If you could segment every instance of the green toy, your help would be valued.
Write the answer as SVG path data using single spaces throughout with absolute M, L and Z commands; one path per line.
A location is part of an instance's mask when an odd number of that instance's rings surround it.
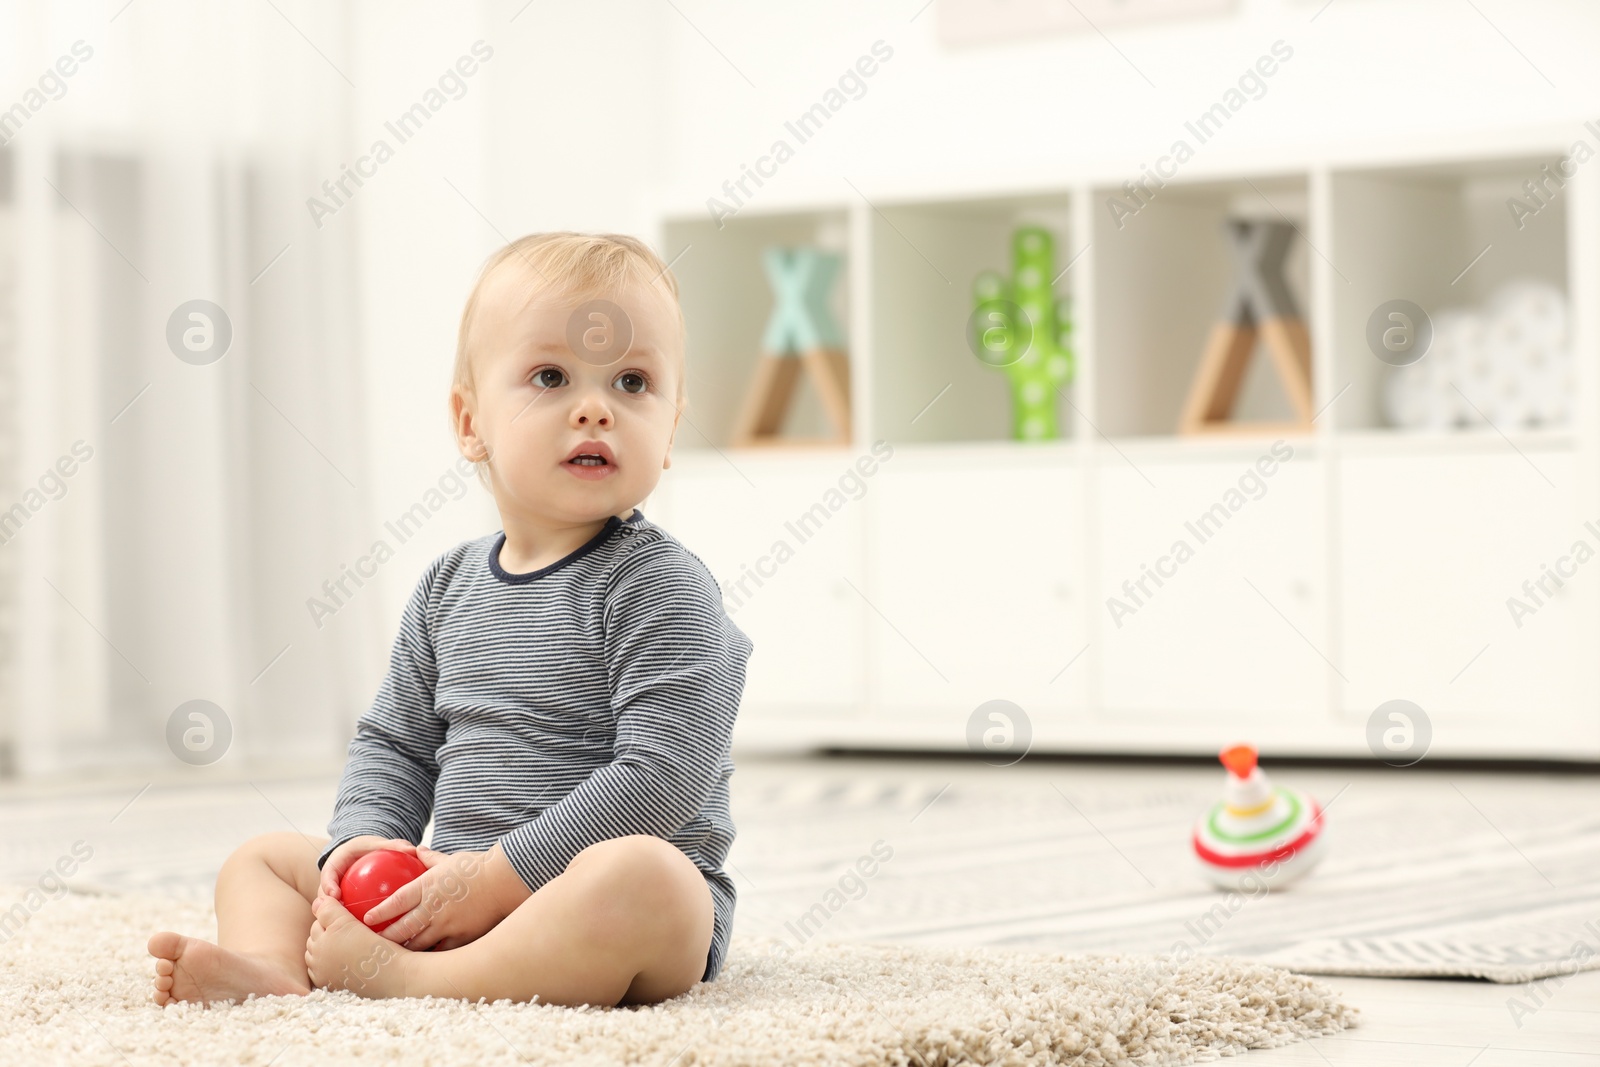
M 1076 366 L 1071 344 L 1070 304 L 1065 298 L 1057 300 L 1051 287 L 1054 274 L 1054 239 L 1043 227 L 1031 226 L 1016 229 L 1012 238 L 1014 282 L 994 271 L 980 272 L 973 284 L 975 309 L 969 325 L 969 342 L 980 361 L 1004 371 L 1011 381 L 1013 405 L 1013 438 L 1019 440 L 1051 440 L 1060 438 L 1056 399 L 1057 389 L 1071 381 Z

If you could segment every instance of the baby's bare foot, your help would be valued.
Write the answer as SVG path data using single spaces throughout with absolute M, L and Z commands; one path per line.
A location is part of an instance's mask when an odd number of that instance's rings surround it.
M 306 995 L 310 989 L 276 965 L 255 957 L 230 951 L 212 943 L 171 932 L 158 932 L 149 939 L 147 949 L 156 960 L 153 1001 L 161 1007 L 179 1000 L 205 1005 L 225 1001 L 243 1001 L 248 995 Z
M 412 952 L 391 941 L 351 915 L 339 902 L 320 895 L 312 904 L 316 919 L 309 932 L 306 954 L 308 972 L 313 985 L 318 988 L 345 989 L 370 999 L 406 996 L 404 970 Z

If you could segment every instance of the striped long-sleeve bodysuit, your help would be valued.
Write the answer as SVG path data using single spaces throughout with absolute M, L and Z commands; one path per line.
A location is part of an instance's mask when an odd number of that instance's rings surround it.
M 406 605 L 386 676 L 370 709 L 357 720 L 319 868 L 338 844 L 366 833 L 420 843 L 429 818 L 434 819 L 430 847 L 441 852 L 486 851 L 497 841 L 529 888 L 537 891 L 591 843 L 632 834 L 655 834 L 679 847 L 707 878 L 716 914 L 704 981 L 720 973 L 731 929 L 736 890 L 722 866 L 735 832 L 729 809 L 730 739 L 753 643 L 725 612 L 719 586 L 700 559 L 636 509 L 627 520 L 611 516 L 594 538 L 561 560 L 532 572 L 509 574 L 498 565 L 503 532 L 461 543 L 432 562 Z

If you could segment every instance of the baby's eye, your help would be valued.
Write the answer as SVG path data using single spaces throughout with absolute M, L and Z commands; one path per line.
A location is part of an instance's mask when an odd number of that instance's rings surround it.
M 644 392 L 648 387 L 648 380 L 641 374 L 634 372 L 627 372 L 617 378 L 614 384 L 619 386 L 623 391 L 636 394 Z
M 533 384 L 543 387 L 552 388 L 564 384 L 564 373 L 559 367 L 544 367 L 535 372 L 532 378 Z M 546 380 L 548 375 L 554 375 L 558 380 L 554 381 Z

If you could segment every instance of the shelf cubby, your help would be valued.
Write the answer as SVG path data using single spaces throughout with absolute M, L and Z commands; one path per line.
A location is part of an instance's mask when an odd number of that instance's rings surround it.
M 683 412 L 675 448 L 726 448 L 757 364 L 762 338 L 775 302 L 763 261 L 763 249 L 775 245 L 816 245 L 845 254 L 845 262 L 832 288 L 832 312 L 846 336 L 846 352 L 855 360 L 849 338 L 851 277 L 847 212 L 842 208 L 763 215 L 742 215 L 722 220 L 721 226 L 708 217 L 671 218 L 663 222 L 661 252 L 677 277 L 688 333 L 686 352 L 689 400 Z M 807 378 L 801 376 L 784 434 L 813 438 L 831 435 L 831 425 Z
M 978 360 L 966 336 L 974 309 L 973 284 L 980 271 L 993 270 L 1009 277 L 1012 273 L 1012 235 L 1022 225 L 1039 225 L 1053 233 L 1055 250 L 1055 290 L 1059 298 L 1069 296 L 1067 268 L 1082 247 L 1072 234 L 1069 194 L 936 202 L 911 205 L 881 205 L 870 214 L 870 233 L 873 381 L 869 419 L 876 435 L 910 443 L 1012 441 L 1011 387 L 1004 371 Z M 1057 397 L 1057 414 L 1061 437 L 1070 439 L 1075 421 L 1069 404 Z M 1071 384 L 1060 391 L 1071 398 Z
M 1329 177 L 1332 280 L 1332 337 L 1336 358 L 1335 389 L 1349 388 L 1332 410 L 1335 427 L 1341 430 L 1393 430 L 1382 412 L 1381 391 L 1394 370 L 1376 358 L 1366 339 L 1367 322 L 1378 306 L 1395 299 L 1411 300 L 1432 317 L 1445 310 L 1479 308 L 1502 283 L 1527 278 L 1549 283 L 1568 293 L 1567 191 L 1546 179 L 1546 166 L 1559 177 L 1559 156 L 1552 153 L 1402 167 L 1334 170 Z M 1533 201 L 1522 183 L 1545 180 L 1548 195 Z M 1509 205 L 1513 198 L 1538 209 L 1517 219 Z
M 1172 435 L 1176 433 L 1182 407 L 1209 336 L 1235 284 L 1234 256 L 1225 225 L 1230 218 L 1259 218 L 1292 223 L 1300 233 L 1290 248 L 1284 273 L 1304 319 L 1311 326 L 1308 232 L 1308 182 L 1304 175 L 1294 174 L 1187 184 L 1170 183 L 1140 203 L 1118 187 L 1095 187 L 1093 247 L 1095 424 L 1110 438 Z M 1294 414 L 1259 341 L 1240 392 L 1234 417 L 1241 422 L 1288 421 Z M 1117 203 L 1138 210 L 1127 215 Z

